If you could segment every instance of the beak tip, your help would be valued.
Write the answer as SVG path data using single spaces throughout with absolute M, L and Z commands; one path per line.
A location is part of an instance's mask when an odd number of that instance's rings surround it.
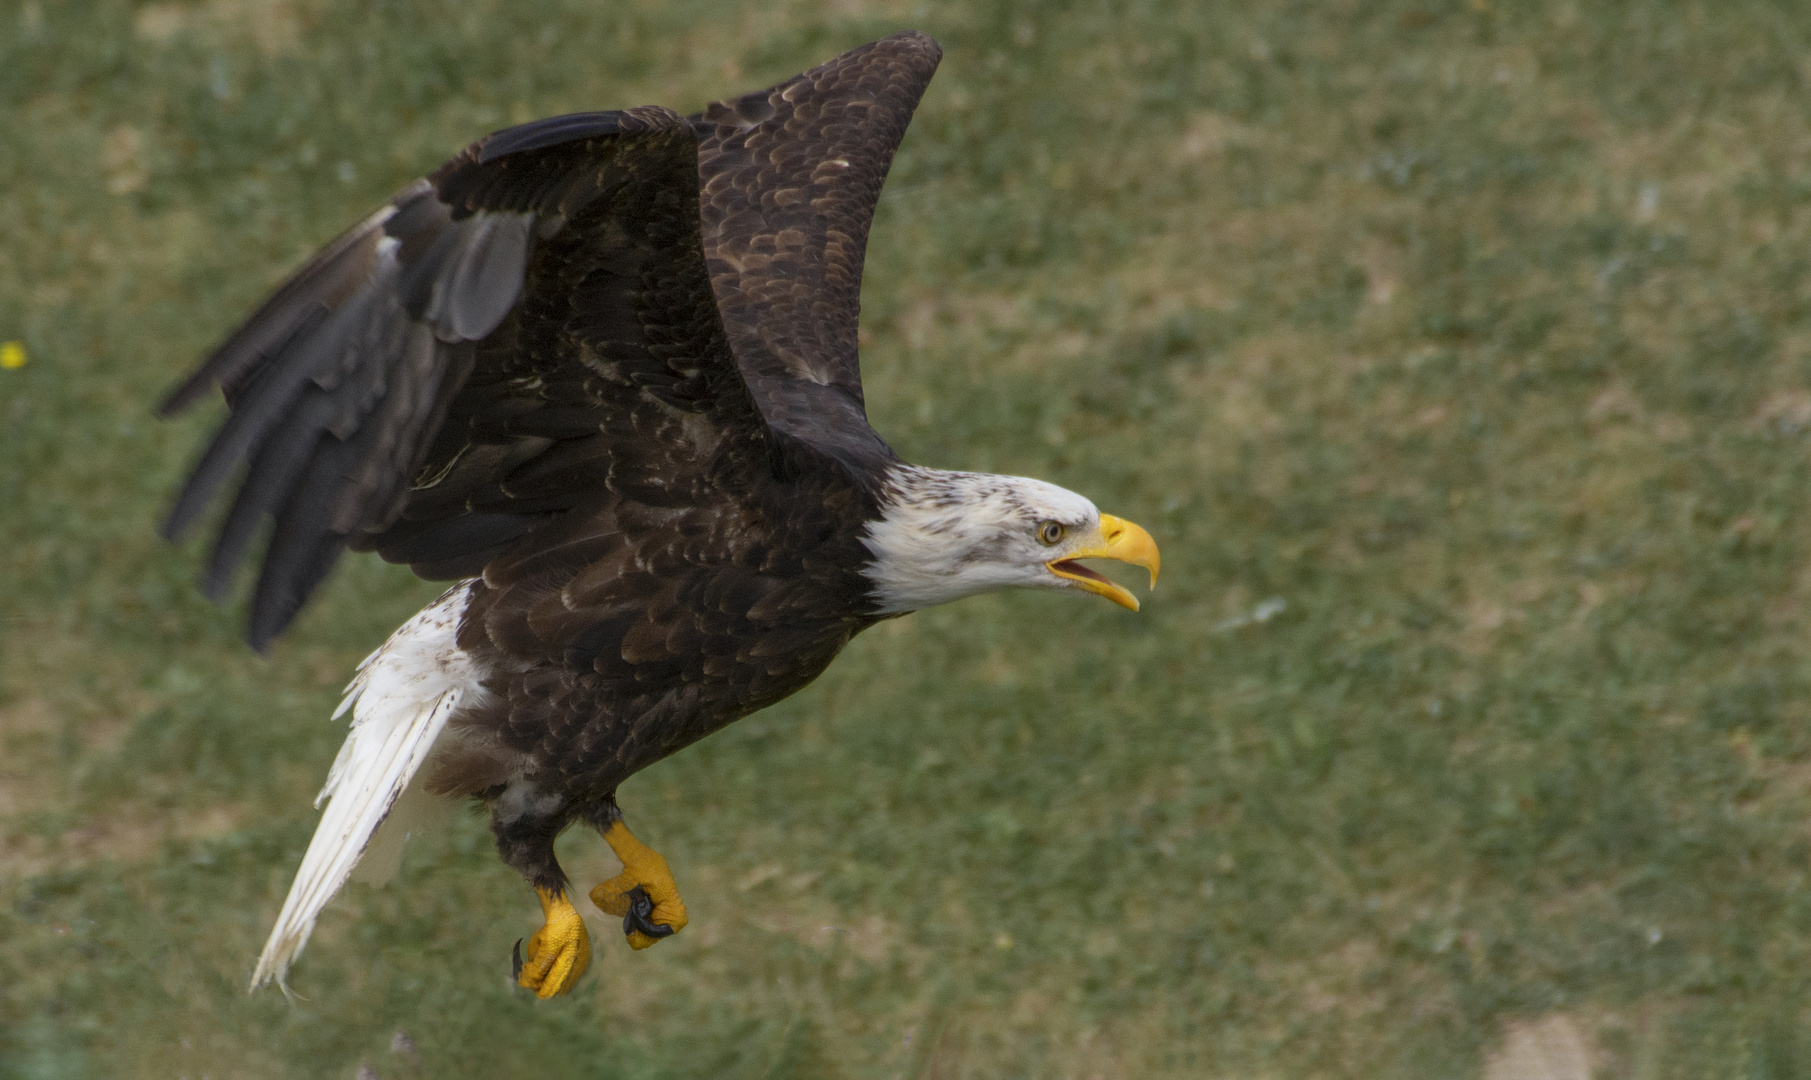
M 1104 558 L 1131 564 L 1146 569 L 1149 576 L 1149 588 L 1154 590 L 1159 574 L 1159 555 L 1155 542 L 1146 530 L 1133 523 L 1103 512 L 1101 519 L 1101 540 L 1100 545 L 1070 552 L 1064 561 L 1075 559 Z M 1057 575 L 1086 590 L 1102 596 L 1122 607 L 1135 612 L 1140 611 L 1140 602 L 1131 592 L 1093 574 L 1090 581 L 1059 569 L 1055 562 L 1046 565 Z

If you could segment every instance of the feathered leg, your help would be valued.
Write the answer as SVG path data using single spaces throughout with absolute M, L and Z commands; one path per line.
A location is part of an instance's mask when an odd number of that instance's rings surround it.
M 559 796 L 541 796 L 531 782 L 518 780 L 492 804 L 492 827 L 503 860 L 524 875 L 535 889 L 543 909 L 544 925 L 529 938 L 525 957 L 517 941 L 513 958 L 516 982 L 544 999 L 568 992 L 590 966 L 590 943 L 587 928 L 568 896 L 568 883 L 554 853 L 554 840 L 570 818 Z

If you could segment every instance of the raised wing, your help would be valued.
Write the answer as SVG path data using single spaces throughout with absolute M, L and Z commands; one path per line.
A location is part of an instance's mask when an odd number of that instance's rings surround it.
M 699 241 L 695 132 L 688 123 L 662 108 L 556 117 L 496 133 L 479 142 L 333 243 L 286 283 L 162 405 L 165 415 L 185 408 L 217 382 L 232 409 L 182 489 L 164 529 L 173 538 L 192 526 L 214 495 L 243 465 L 244 479 L 220 529 L 203 581 L 210 596 L 223 594 L 265 515 L 276 519 L 252 601 L 247 640 L 260 649 L 286 626 L 344 548 L 373 549 L 430 577 L 469 576 L 541 524 L 610 485 L 655 502 L 683 484 L 684 468 L 727 441 L 764 442 L 765 429 L 729 354 Z
M 942 54 L 934 39 L 906 31 L 859 48 L 770 89 L 713 105 L 698 117 L 703 235 L 711 279 L 737 362 L 768 424 L 863 472 L 894 455 L 867 424 L 861 391 L 857 338 L 861 276 L 871 218 L 896 149 Z

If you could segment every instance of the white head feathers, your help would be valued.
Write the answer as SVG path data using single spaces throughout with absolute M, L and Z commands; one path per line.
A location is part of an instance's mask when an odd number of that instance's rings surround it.
M 904 465 L 891 471 L 881 519 L 869 523 L 864 542 L 875 558 L 865 569 L 883 613 L 899 614 L 981 593 L 1015 587 L 1068 588 L 1071 583 L 1051 573 L 1046 564 L 1099 534 L 1100 513 L 1091 501 L 1069 490 L 1033 478 L 936 470 Z M 1043 529 L 1054 522 L 1060 530 Z

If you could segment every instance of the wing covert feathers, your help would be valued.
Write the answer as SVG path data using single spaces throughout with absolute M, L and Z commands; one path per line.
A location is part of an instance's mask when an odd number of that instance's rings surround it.
M 696 479 L 658 471 L 719 469 L 725 457 L 794 452 L 768 443 L 777 430 L 859 479 L 879 477 L 895 457 L 865 421 L 856 344 L 861 272 L 872 215 L 896 148 L 941 56 L 934 40 L 905 32 L 859 48 L 770 89 L 720 103 L 689 121 L 658 107 L 557 116 L 484 137 L 332 243 L 288 280 L 161 405 L 165 415 L 185 409 L 218 384 L 232 409 L 175 500 L 163 532 L 174 539 L 193 527 L 221 490 L 240 480 L 202 575 L 207 594 L 222 598 L 268 517 L 275 521 L 252 598 L 246 639 L 260 650 L 288 625 L 344 549 L 373 550 L 436 578 L 472 576 L 559 515 L 615 497 L 673 500 Z
M 458 585 L 406 623 L 362 663 L 334 717 L 353 711 L 351 727 L 315 805 L 328 803 L 253 975 L 252 990 L 274 979 L 283 986 L 287 969 L 306 944 L 320 913 L 348 879 L 373 837 L 430 752 L 453 710 L 483 691 L 470 656 L 456 646 L 457 625 L 469 600 L 470 584 Z
M 885 464 L 893 455 L 867 425 L 862 403 L 857 338 L 862 267 L 873 214 L 894 154 L 942 55 L 936 42 L 922 33 L 905 32 L 865 45 L 767 90 L 714 104 L 698 117 L 702 223 L 712 282 L 737 361 L 768 423 L 852 464 Z
M 513 452 L 551 428 L 559 440 L 597 434 L 611 405 L 588 391 L 595 376 L 564 326 L 538 326 L 516 312 L 529 282 L 560 289 L 591 281 L 594 293 L 614 283 L 635 332 L 655 304 L 703 305 L 721 338 L 697 236 L 696 137 L 689 123 L 667 109 L 644 108 L 555 118 L 488 135 L 332 243 L 275 292 L 160 408 L 165 415 L 187 408 L 212 384 L 220 385 L 232 409 L 171 507 L 163 532 L 174 539 L 192 527 L 223 487 L 243 476 L 208 560 L 202 586 L 216 600 L 223 597 L 266 517 L 276 520 L 252 599 L 247 638 L 260 650 L 287 626 L 344 548 L 386 550 L 385 536 L 404 514 L 425 463 L 438 446 L 430 479 L 444 481 L 462 456 L 461 485 L 495 492 L 508 471 L 473 476 L 470 466 L 485 461 L 515 469 L 525 462 Z M 469 531 L 446 519 L 424 540 L 419 513 L 399 543 L 425 568 L 468 577 L 507 543 L 571 504 L 579 485 L 559 506 L 512 507 Z M 564 231 L 607 236 L 618 219 L 646 232 L 664 223 L 668 247 L 612 279 L 612 266 L 566 265 L 566 276 L 533 273 L 534 255 Z M 463 422 L 489 422 L 498 403 L 518 421 L 501 439 L 511 454 L 468 456 L 469 431 L 443 431 L 450 414 Z M 657 394 L 680 381 L 661 365 L 648 389 Z M 474 401 L 466 385 L 482 357 L 487 364 Z M 440 514 L 454 520 L 471 512 L 442 498 Z M 675 295 L 648 296 L 649 281 L 672 283 Z M 558 381 L 567 396 L 551 401 L 538 388 Z M 524 339 L 542 350 L 538 356 L 519 356 Z M 735 394 L 747 395 L 726 358 Z M 533 414 L 551 411 L 549 423 L 537 425 Z M 663 211 L 671 221 L 647 222 Z

